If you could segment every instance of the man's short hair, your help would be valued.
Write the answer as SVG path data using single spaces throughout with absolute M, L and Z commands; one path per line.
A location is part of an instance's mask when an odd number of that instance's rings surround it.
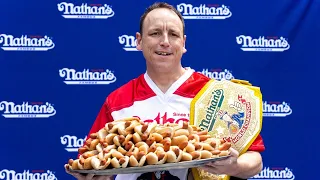
M 161 8 L 165 8 L 171 10 L 175 13 L 177 14 L 181 21 L 183 26 L 183 36 L 185 33 L 185 25 L 184 20 L 181 14 L 176 8 L 169 4 L 164 2 L 157 2 L 153 4 L 146 9 L 144 13 L 141 17 L 140 20 L 140 34 L 144 33 L 142 32 L 144 20 L 148 13 L 155 9 Z

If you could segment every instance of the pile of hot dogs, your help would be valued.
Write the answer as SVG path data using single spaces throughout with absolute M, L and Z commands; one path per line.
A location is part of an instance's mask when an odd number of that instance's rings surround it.
M 140 167 L 147 165 L 152 165 L 188 161 L 211 158 L 225 156 L 229 154 L 230 143 L 220 139 L 212 138 L 206 130 L 200 130 L 200 128 L 185 122 L 183 124 L 167 123 L 163 125 L 152 123 L 147 124 L 137 118 L 128 118 L 107 123 L 104 128 L 93 134 L 86 140 L 83 147 L 79 148 L 79 156 L 76 160 L 70 159 L 65 168 L 76 170 L 101 170 L 113 168 Z

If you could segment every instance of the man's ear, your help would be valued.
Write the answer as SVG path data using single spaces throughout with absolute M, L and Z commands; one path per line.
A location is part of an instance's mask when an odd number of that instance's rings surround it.
M 184 43 L 183 49 L 183 53 L 186 53 L 187 51 L 186 47 L 185 49 L 186 39 L 186 35 L 184 35 L 184 41 L 183 45 Z
M 142 46 L 141 42 L 142 44 L 141 39 L 142 41 L 142 36 L 138 31 L 136 34 L 136 47 L 140 52 L 142 49 L 141 45 Z

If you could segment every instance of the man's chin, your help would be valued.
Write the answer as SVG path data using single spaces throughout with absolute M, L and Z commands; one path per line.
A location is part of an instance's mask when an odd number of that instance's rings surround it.
M 150 66 L 153 66 L 149 69 L 152 69 L 158 72 L 163 73 L 171 72 L 172 70 L 180 68 L 178 66 L 173 64 L 173 63 L 166 61 L 168 62 L 164 62 L 164 61 L 162 62 L 158 62 L 154 63 Z

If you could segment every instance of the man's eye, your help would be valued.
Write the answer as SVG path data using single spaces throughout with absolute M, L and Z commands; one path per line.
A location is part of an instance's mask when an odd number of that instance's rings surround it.
M 151 35 L 159 35 L 159 32 L 153 32 L 155 33 L 151 33 Z

